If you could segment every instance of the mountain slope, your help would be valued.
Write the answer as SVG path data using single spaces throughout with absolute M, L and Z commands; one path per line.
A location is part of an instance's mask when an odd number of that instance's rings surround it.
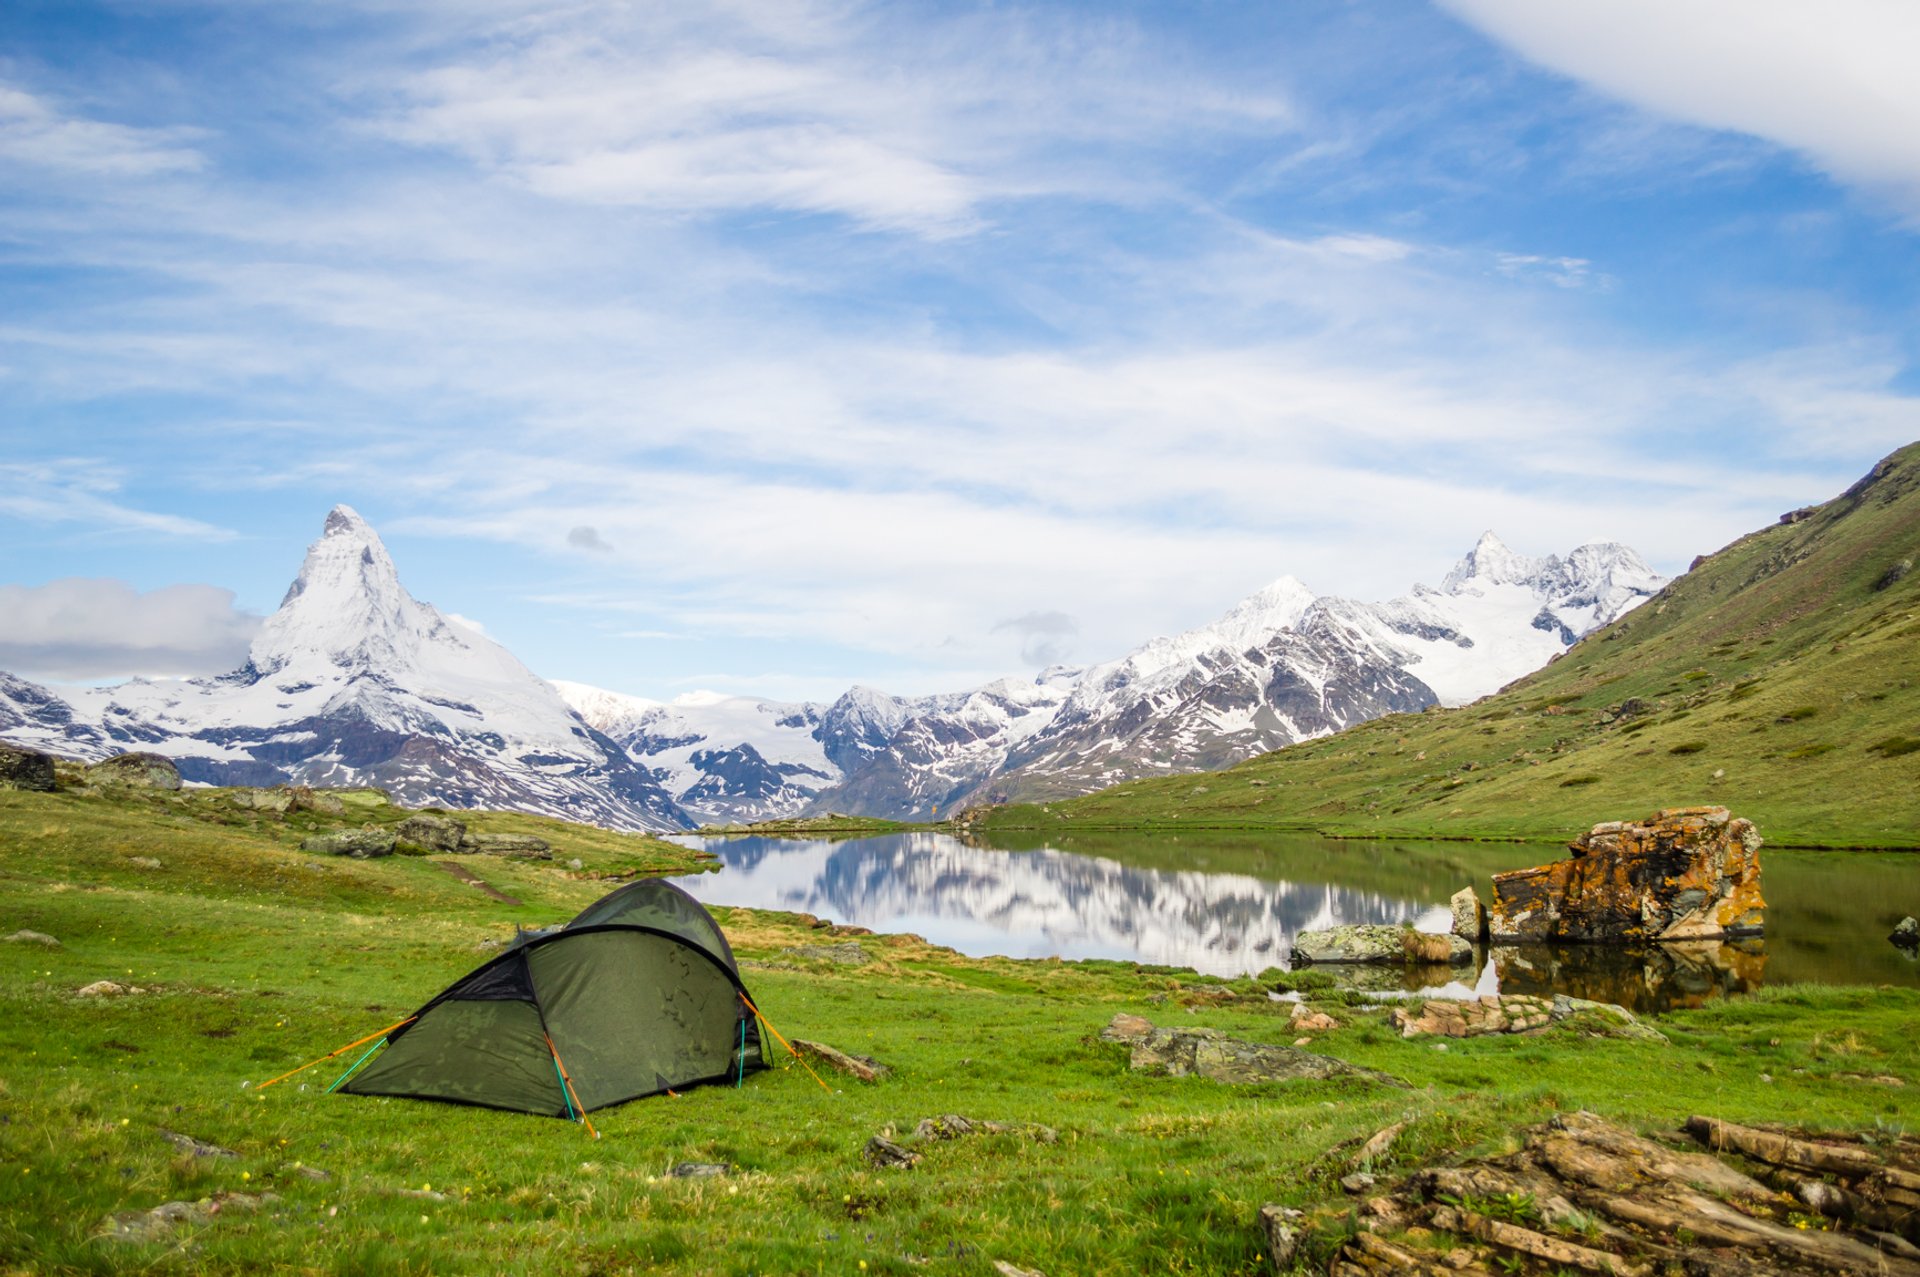
M 1448 575 L 1440 589 L 1417 585 L 1410 596 L 1375 604 L 1314 595 L 1297 581 L 1285 577 L 1212 625 L 1148 644 L 1124 659 L 1088 670 L 1052 721 L 1013 751 L 990 792 L 1019 799 L 1067 797 L 1143 776 L 1215 770 L 1293 742 L 1331 734 L 1380 715 L 1471 701 L 1546 663 L 1580 635 L 1639 604 L 1664 582 L 1630 548 L 1608 543 L 1583 546 L 1564 559 L 1517 556 L 1489 531 Z
M 1783 519 L 1700 560 L 1648 603 L 1586 638 L 1560 659 L 1479 704 L 1375 720 L 1332 737 L 1284 748 L 1194 784 L 1193 778 L 1122 784 L 1080 801 L 989 813 L 990 825 L 1162 823 L 1310 826 L 1336 831 L 1566 836 L 1602 819 L 1639 815 L 1661 806 L 1718 802 L 1754 819 L 1772 841 L 1819 845 L 1920 846 L 1920 525 L 1919 443 L 1896 452 L 1840 497 Z
M 135 747 L 172 756 L 189 780 L 226 784 L 377 785 L 409 804 L 516 809 L 583 820 L 617 829 L 682 829 L 690 823 L 650 772 L 572 712 L 556 691 L 495 642 L 408 595 L 379 536 L 355 513 L 343 505 L 332 510 L 280 607 L 263 625 L 244 668 L 216 679 L 133 681 L 116 687 L 79 689 L 59 696 L 18 679 L 0 685 L 0 729 L 9 739 L 92 758 Z

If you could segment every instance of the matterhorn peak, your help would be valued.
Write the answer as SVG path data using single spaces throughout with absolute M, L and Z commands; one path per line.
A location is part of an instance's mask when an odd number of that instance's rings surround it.
M 267 619 L 253 645 L 252 662 L 260 670 L 280 669 L 303 656 L 319 655 L 335 666 L 381 667 L 407 663 L 401 654 L 417 647 L 422 636 L 447 628 L 437 613 L 414 600 L 401 584 L 396 567 L 377 533 L 356 511 L 342 503 L 327 514 L 320 537 L 310 545 L 300 569 L 277 611 Z

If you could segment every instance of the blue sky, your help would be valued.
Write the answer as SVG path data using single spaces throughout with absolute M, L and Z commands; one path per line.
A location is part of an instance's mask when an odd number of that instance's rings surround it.
M 903 693 L 953 689 L 1057 659 L 1107 660 L 1149 636 L 1201 623 L 1283 572 L 1323 591 L 1376 599 L 1437 578 L 1489 526 L 1530 554 L 1619 539 L 1667 572 L 1794 507 L 1831 496 L 1920 430 L 1915 236 L 1920 217 L 1920 90 L 1902 62 L 1920 42 L 1920 8 L 1894 0 L 1451 0 L 1447 3 L 716 4 L 9 0 L 0 31 L 0 668 L 52 680 L 229 669 L 335 503 L 350 503 L 382 532 L 414 594 L 482 625 L 540 673 L 663 698 L 696 688 L 824 699 L 856 681 Z

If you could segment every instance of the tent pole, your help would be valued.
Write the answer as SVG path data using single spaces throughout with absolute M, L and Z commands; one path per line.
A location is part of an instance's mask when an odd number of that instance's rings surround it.
M 377 1051 L 387 1040 L 383 1037 L 377 1041 L 327 1088 L 327 1093 L 333 1093 Z
M 578 1119 L 592 1137 L 597 1140 L 601 1137 L 587 1117 L 585 1109 L 579 1102 L 568 1075 L 553 1043 L 549 1032 L 545 1037 L 570 1104 L 578 1111 Z

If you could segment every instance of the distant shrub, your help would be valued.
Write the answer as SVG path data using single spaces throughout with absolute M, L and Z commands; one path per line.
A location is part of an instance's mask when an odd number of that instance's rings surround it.
M 1790 710 L 1777 717 L 1775 721 L 1781 723 L 1790 723 L 1804 720 L 1814 716 L 1819 713 L 1819 706 L 1804 705 Z
M 1896 757 L 1920 751 L 1920 738 L 1909 737 L 1896 735 L 1875 743 L 1867 747 L 1868 751 L 1878 753 L 1885 757 Z
M 1560 782 L 1560 787 L 1578 787 L 1598 783 L 1601 778 L 1595 775 L 1581 775 L 1570 777 Z
M 1760 680 L 1753 679 L 1736 683 L 1730 691 L 1729 700 L 1738 701 L 1746 699 L 1757 693 Z
M 1831 751 L 1836 747 L 1833 743 L 1826 742 L 1807 745 L 1787 752 L 1784 756 L 1789 759 L 1801 759 L 1815 757 Z
M 1677 744 L 1671 747 L 1668 752 L 1677 755 L 1686 755 L 1700 752 L 1706 748 L 1706 741 L 1689 741 Z
M 1630 723 L 1620 729 L 1622 734 L 1630 734 L 1642 730 L 1653 725 L 1654 719 L 1642 719 Z
M 1685 673 L 1682 677 L 1684 682 L 1690 682 L 1710 679 L 1714 677 L 1710 672 L 1704 669 L 1695 669 Z

